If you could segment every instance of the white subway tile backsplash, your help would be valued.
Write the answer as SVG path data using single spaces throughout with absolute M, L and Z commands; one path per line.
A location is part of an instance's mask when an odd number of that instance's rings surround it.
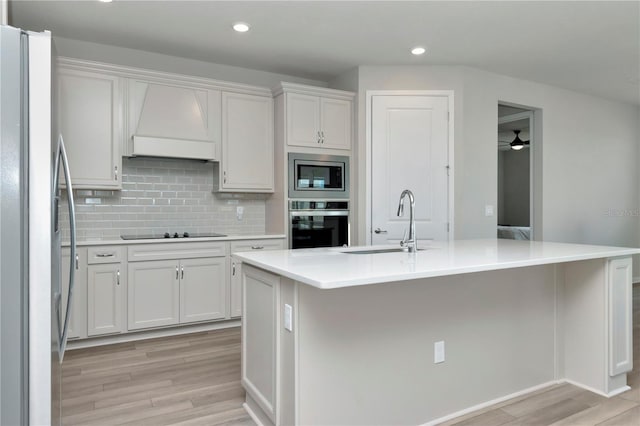
M 122 191 L 77 191 L 76 201 L 77 235 L 79 239 L 116 239 L 123 234 L 135 235 L 170 232 L 188 232 L 195 233 L 214 232 L 237 235 L 263 234 L 265 230 L 265 196 L 248 194 L 213 194 L 213 168 L 211 163 L 189 160 L 172 160 L 144 158 L 123 158 Z M 67 202 L 61 202 L 60 220 L 64 238 L 69 239 Z M 244 206 L 244 218 L 241 222 L 236 219 L 235 206 Z

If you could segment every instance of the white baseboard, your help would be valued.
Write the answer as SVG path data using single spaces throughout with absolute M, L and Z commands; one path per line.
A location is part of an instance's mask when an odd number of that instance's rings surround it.
M 256 414 L 246 402 L 242 404 L 242 406 L 256 424 L 258 426 L 264 426 Z
M 136 332 L 106 336 L 77 340 L 68 342 L 67 350 L 71 350 L 120 343 L 150 339 L 202 332 L 235 327 L 239 327 L 242 322 L 238 319 L 228 321 L 191 325 Z
M 633 285 L 640 285 L 640 276 L 636 277 L 633 277 L 632 279 Z
M 607 394 L 598 390 L 574 381 L 567 379 L 562 380 L 569 384 L 573 385 L 605 397 L 610 398 L 625 392 L 631 389 L 630 387 L 626 385 L 620 388 L 616 389 L 612 391 Z
M 554 380 L 519 391 L 515 392 L 511 394 L 488 401 L 479 404 L 447 415 L 420 425 L 422 426 L 433 426 L 450 420 L 493 405 L 514 398 L 557 384 L 564 382 L 564 380 L 556 381 Z

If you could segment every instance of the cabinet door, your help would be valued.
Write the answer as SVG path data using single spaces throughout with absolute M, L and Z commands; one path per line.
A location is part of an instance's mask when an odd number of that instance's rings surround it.
M 230 318 L 237 318 L 242 316 L 242 281 L 241 274 L 242 262 L 234 260 L 231 260 L 230 299 Z
M 320 97 L 305 95 L 294 93 L 286 93 L 286 116 L 287 144 L 297 146 L 305 146 L 320 147 Z
M 180 289 L 180 323 L 184 323 L 217 319 L 226 318 L 226 289 L 227 267 L 226 257 L 212 258 L 188 259 L 180 261 L 180 274 L 181 278 Z
M 72 304 L 70 312 L 68 331 L 68 339 L 87 338 L 87 250 L 84 248 L 79 248 L 77 252 L 77 260 L 72 261 L 75 268 L 75 280 L 74 289 L 72 297 Z M 70 272 L 69 268 L 70 264 L 70 248 L 63 248 L 61 254 L 61 272 L 62 304 L 63 319 L 66 311 L 68 295 L 69 277 Z
M 88 265 L 88 272 L 87 299 L 88 300 L 87 309 L 88 318 L 87 331 L 88 336 L 93 336 L 123 332 L 122 321 L 122 294 L 123 280 L 122 267 L 120 263 L 110 264 Z
M 351 118 L 352 102 L 343 100 L 326 98 L 321 98 L 320 103 L 321 135 L 321 147 L 328 148 L 351 150 L 351 136 L 352 132 L 351 125 Z
M 178 324 L 179 320 L 179 260 L 164 260 L 159 261 L 129 262 L 128 267 L 128 329 L 132 330 L 145 328 Z
M 101 189 L 121 189 L 121 164 L 120 145 L 122 133 L 121 114 L 121 100 L 120 81 L 118 77 L 91 72 L 60 68 L 57 79 L 58 91 L 57 118 L 59 130 L 64 139 L 67 150 L 72 181 L 76 188 Z
M 274 152 L 273 129 L 273 99 L 260 96 L 231 93 L 223 93 L 222 98 L 222 141 L 222 156 L 220 186 L 221 190 L 236 191 L 267 192 L 273 192 L 274 186 Z
M 129 137 L 132 141 L 131 154 L 211 160 L 217 159 L 216 144 L 220 142 L 220 91 L 177 84 L 131 79 L 129 83 L 129 106 L 128 123 Z

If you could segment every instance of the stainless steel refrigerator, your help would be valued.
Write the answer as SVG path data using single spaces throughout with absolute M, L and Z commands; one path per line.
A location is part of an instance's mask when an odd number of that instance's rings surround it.
M 74 262 L 69 266 L 71 279 L 68 288 L 68 306 L 63 306 L 61 291 L 60 225 L 56 219 L 60 193 L 59 170 L 66 172 L 65 182 L 71 182 L 61 136 L 53 136 L 52 117 L 52 43 L 50 33 L 31 33 L 7 26 L 0 26 L 0 312 L 0 425 L 58 425 L 61 420 L 61 365 L 66 344 L 66 326 L 73 290 Z M 69 215 L 74 222 L 73 192 L 68 184 Z M 75 226 L 69 224 L 72 260 L 75 252 Z

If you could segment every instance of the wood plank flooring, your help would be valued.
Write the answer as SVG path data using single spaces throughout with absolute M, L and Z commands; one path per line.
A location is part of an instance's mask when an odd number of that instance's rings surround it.
M 168 425 L 251 426 L 255 425 L 242 407 L 245 395 L 240 383 L 240 328 L 222 330 L 70 351 L 66 354 L 63 366 L 63 425 Z M 627 376 L 631 390 L 609 399 L 567 384 L 556 385 L 471 413 L 444 423 L 444 425 L 502 426 L 521 425 L 585 426 L 590 425 L 613 426 L 640 426 L 640 285 L 634 286 L 634 371 Z

